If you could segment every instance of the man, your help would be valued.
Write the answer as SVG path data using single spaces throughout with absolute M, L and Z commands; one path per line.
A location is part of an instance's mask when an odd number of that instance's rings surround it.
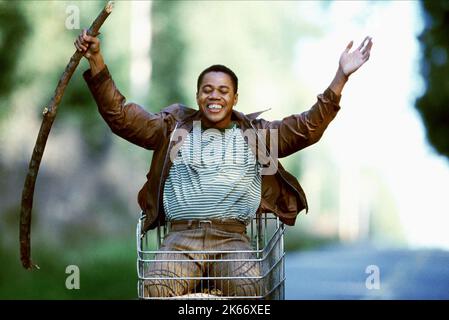
M 187 251 L 222 250 L 242 251 L 251 249 L 248 238 L 245 233 L 247 223 L 258 213 L 272 212 L 288 225 L 294 225 L 297 214 L 307 207 L 306 197 L 296 178 L 287 172 L 278 161 L 276 157 L 285 157 L 317 142 L 340 108 L 339 103 L 342 90 L 350 75 L 369 59 L 372 41 L 368 36 L 355 51 L 349 52 L 353 44 L 352 40 L 341 55 L 337 72 L 332 82 L 309 111 L 289 116 L 279 121 L 268 121 L 258 118 L 261 112 L 245 115 L 233 109 L 238 100 L 238 78 L 229 68 L 216 64 L 204 70 L 198 77 L 196 98 L 199 110 L 195 110 L 180 104 L 174 104 L 155 114 L 146 111 L 135 103 L 126 103 L 125 98 L 116 87 L 101 56 L 99 39 L 87 36 L 85 29 L 75 41 L 76 48 L 84 53 L 91 66 L 84 75 L 101 114 L 114 133 L 135 144 L 154 151 L 148 180 L 138 194 L 138 202 L 145 215 L 144 232 L 168 221 L 171 221 L 171 231 L 165 239 L 156 260 L 180 260 L 179 264 L 168 265 L 164 262 L 155 263 L 147 272 L 148 278 L 157 277 L 187 278 L 183 280 L 155 280 L 146 282 L 146 294 L 150 296 L 176 296 L 189 293 L 197 284 L 189 278 L 211 274 L 234 278 L 224 284 L 217 281 L 213 287 L 227 296 L 258 296 L 262 287 L 257 281 L 249 281 L 243 276 L 251 274 L 255 280 L 262 270 L 255 263 L 239 261 L 251 258 L 246 254 L 230 254 L 229 263 L 186 263 L 203 256 L 182 254 Z M 164 253 L 164 251 L 179 251 L 180 253 Z

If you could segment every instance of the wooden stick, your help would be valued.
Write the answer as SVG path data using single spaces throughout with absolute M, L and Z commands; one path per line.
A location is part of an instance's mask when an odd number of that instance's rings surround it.
M 39 269 L 39 266 L 33 264 L 30 257 L 30 236 L 31 216 L 34 192 L 36 179 L 48 136 L 55 118 L 58 106 L 63 96 L 65 90 L 71 78 L 83 55 L 83 53 L 77 50 L 72 56 L 59 80 L 53 96 L 48 105 L 43 111 L 43 119 L 30 162 L 29 167 L 22 194 L 22 199 L 20 217 L 20 247 L 21 261 L 24 268 L 29 269 L 35 268 Z M 97 17 L 87 32 L 88 35 L 97 35 L 100 28 L 113 9 L 113 1 L 109 1 Z

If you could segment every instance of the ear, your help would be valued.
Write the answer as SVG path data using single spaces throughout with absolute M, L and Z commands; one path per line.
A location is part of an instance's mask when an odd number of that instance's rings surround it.
M 234 106 L 237 104 L 238 100 L 238 94 L 237 92 L 234 96 Z
M 199 94 L 200 93 L 196 92 L 196 100 L 198 107 L 199 105 Z

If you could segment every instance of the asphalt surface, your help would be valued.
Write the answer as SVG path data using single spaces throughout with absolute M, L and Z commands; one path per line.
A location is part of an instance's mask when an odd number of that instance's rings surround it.
M 360 244 L 356 246 L 337 246 L 329 247 L 315 251 L 297 252 L 287 252 L 285 259 L 286 282 L 285 299 L 345 299 L 406 299 L 449 299 L 449 251 L 437 250 L 377 249 L 373 246 Z

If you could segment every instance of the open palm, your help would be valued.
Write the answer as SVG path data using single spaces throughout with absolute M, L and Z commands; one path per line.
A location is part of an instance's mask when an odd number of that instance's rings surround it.
M 346 76 L 348 76 L 354 72 L 362 66 L 369 58 L 372 45 L 372 37 L 367 36 L 360 45 L 357 49 L 350 53 L 349 51 L 352 47 L 354 41 L 351 41 L 343 52 L 340 57 L 339 64 L 340 67 Z

